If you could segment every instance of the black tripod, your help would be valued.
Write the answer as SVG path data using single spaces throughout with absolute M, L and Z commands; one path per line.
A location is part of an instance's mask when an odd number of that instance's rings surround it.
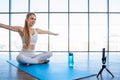
M 107 69 L 105 64 L 106 62 L 105 52 L 105 48 L 103 48 L 102 60 L 103 66 L 102 64 L 102 68 L 97 75 L 97 79 L 99 75 L 103 73 L 102 72 L 105 68 L 108 72 L 109 73 L 110 73 L 114 79 L 114 75 Z

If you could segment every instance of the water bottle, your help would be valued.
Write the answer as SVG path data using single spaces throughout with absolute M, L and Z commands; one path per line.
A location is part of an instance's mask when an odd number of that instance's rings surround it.
M 72 52 L 69 52 L 68 57 L 68 63 L 69 67 L 73 67 L 74 63 L 74 57 Z

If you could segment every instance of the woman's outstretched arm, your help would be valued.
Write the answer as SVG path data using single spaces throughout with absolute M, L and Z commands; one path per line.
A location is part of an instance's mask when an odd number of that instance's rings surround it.
M 42 30 L 38 28 L 37 27 L 37 32 L 40 34 L 46 34 L 55 35 L 59 35 L 57 33 L 49 32 L 51 31 Z
M 0 28 L 2 28 L 10 30 L 17 32 L 21 30 L 23 28 L 19 26 L 11 26 L 4 24 L 0 23 Z

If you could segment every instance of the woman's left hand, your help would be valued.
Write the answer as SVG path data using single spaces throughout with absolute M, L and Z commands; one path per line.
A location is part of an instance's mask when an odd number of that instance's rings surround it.
M 55 36 L 60 35 L 58 33 L 54 33 Z

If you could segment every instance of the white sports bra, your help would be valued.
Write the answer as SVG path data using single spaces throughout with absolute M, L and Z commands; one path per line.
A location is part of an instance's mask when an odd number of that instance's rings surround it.
M 30 33 L 30 44 L 35 45 L 37 41 L 38 37 L 36 29 L 34 29 L 34 34 L 32 36 Z M 21 37 L 22 41 L 22 44 L 25 45 L 26 43 L 25 44 L 25 40 L 24 36 Z

